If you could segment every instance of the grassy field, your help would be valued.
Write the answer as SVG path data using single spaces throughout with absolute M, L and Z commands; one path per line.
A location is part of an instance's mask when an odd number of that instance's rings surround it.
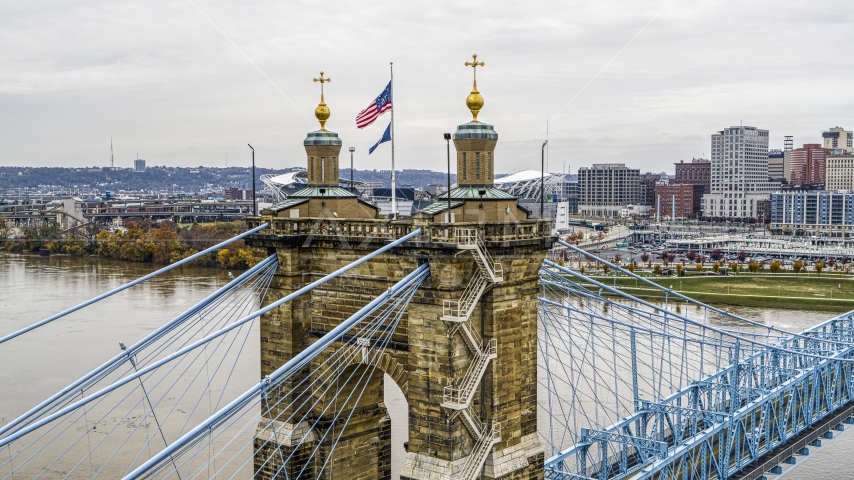
M 746 306 L 818 310 L 841 313 L 854 310 L 854 281 L 851 276 L 803 275 L 752 275 L 743 273 L 738 275 L 724 276 L 713 275 L 707 276 L 669 277 L 647 278 L 660 285 L 669 288 L 702 302 Z M 643 298 L 663 297 L 665 293 L 634 279 L 621 276 L 616 278 L 616 285 L 627 293 Z M 615 279 L 613 275 L 591 277 L 607 285 L 614 285 Z

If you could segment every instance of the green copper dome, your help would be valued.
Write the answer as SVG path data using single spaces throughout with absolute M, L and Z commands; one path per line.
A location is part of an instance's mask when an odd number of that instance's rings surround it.
M 470 122 L 465 124 L 459 125 L 457 130 L 454 134 L 453 139 L 487 139 L 498 140 L 498 134 L 491 125 L 480 122 Z
M 309 133 L 304 141 L 304 146 L 341 146 L 342 142 L 337 133 L 326 130 L 317 130 Z

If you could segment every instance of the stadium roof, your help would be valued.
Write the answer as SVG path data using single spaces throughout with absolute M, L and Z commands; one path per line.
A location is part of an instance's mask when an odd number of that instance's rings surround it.
M 495 187 L 510 194 L 511 195 L 521 199 L 534 199 L 539 201 L 541 189 L 549 196 L 558 191 L 565 180 L 565 176 L 551 173 L 546 173 L 541 181 L 541 172 L 534 170 L 524 170 L 519 172 L 496 179 L 494 182 Z
M 540 179 L 541 175 L 541 171 L 529 170 L 523 170 L 494 180 L 494 184 L 513 183 L 523 181 L 536 180 Z M 546 176 L 552 175 L 547 173 Z
M 289 185 L 295 183 L 306 183 L 306 171 L 295 171 L 282 174 L 269 178 L 269 181 L 281 185 Z M 298 175 L 301 178 L 297 178 Z

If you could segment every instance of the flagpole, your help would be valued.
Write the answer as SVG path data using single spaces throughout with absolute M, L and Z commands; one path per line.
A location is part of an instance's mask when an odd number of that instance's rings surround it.
M 396 187 L 396 180 L 394 156 L 394 141 L 395 137 L 394 132 L 394 107 L 393 94 L 394 90 L 393 83 L 393 62 L 390 62 L 391 84 L 391 99 L 392 103 L 391 112 L 391 179 L 392 201 L 392 219 L 396 220 L 397 216 Z

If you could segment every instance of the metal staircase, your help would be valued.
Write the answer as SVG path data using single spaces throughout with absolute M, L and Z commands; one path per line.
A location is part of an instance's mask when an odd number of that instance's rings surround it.
M 444 475 L 442 480 L 475 480 L 479 475 L 482 470 L 486 460 L 495 444 L 499 443 L 501 435 L 500 423 L 494 421 L 489 424 L 485 424 L 479 421 L 470 409 L 466 409 L 454 413 L 454 415 L 461 414 L 465 420 L 465 424 L 476 441 L 471 453 L 459 467 L 459 470 L 454 471 L 450 476 Z
M 501 264 L 492 258 L 477 233 L 477 229 L 469 228 L 457 228 L 454 233 L 457 240 L 457 248 L 471 251 L 477 267 L 469 283 L 464 290 L 459 301 L 445 301 L 442 320 L 451 323 L 448 333 L 450 338 L 459 331 L 472 355 L 472 361 L 464 376 L 452 384 L 445 387 L 442 406 L 452 410 L 462 410 L 469 406 L 479 383 L 485 372 L 490 360 L 497 358 L 497 344 L 495 339 L 483 341 L 471 324 L 470 318 L 479 300 L 488 287 L 503 280 L 503 270 Z
M 473 352 L 474 359 L 469 366 L 465 374 L 457 386 L 453 385 L 449 385 L 444 388 L 443 397 L 443 402 L 440 406 L 453 410 L 463 410 L 469 406 L 479 383 L 482 377 L 485 372 L 490 360 L 497 358 L 497 347 L 495 339 L 491 339 L 483 344 L 483 348 L 479 348 Z
M 461 471 L 457 473 L 456 478 L 462 480 L 474 480 L 480 473 L 486 460 L 494 445 L 500 442 L 501 434 L 500 423 L 493 421 L 489 429 L 484 428 L 482 434 L 478 439 L 471 453 L 466 459 L 466 461 L 463 465 Z
M 464 409 L 453 411 L 449 417 L 449 420 L 453 420 L 458 417 L 462 417 L 464 421 L 464 424 L 471 434 L 473 438 L 481 438 L 485 426 L 478 418 L 477 414 L 475 413 L 470 404 L 470 406 Z
M 465 426 L 475 441 L 471 454 L 466 458 L 459 471 L 455 471 L 451 479 L 471 480 L 477 477 L 494 445 L 500 441 L 500 424 L 494 421 L 488 424 L 483 424 L 472 410 L 472 400 L 479 384 L 491 360 L 497 359 L 497 343 L 494 338 L 484 341 L 470 322 L 471 316 L 483 293 L 494 284 L 503 281 L 503 269 L 500 263 L 495 261 L 488 252 L 478 234 L 477 229 L 469 228 L 456 228 L 454 234 L 457 240 L 457 249 L 470 251 L 477 266 L 473 275 L 458 301 L 445 301 L 441 319 L 449 323 L 448 336 L 452 337 L 459 332 L 472 356 L 472 360 L 463 376 L 453 383 L 445 387 L 441 406 L 450 410 L 450 420 L 461 416 Z
M 489 285 L 490 283 L 487 277 L 480 268 L 478 268 L 458 301 L 445 300 L 443 310 L 442 320 L 450 322 L 466 322 L 471 316 L 478 301 Z
M 470 317 L 477 302 L 490 284 L 503 282 L 503 268 L 500 262 L 494 261 L 478 235 L 477 230 L 472 228 L 457 228 L 454 233 L 458 241 L 457 248 L 463 250 L 470 250 L 478 268 L 458 301 L 445 300 L 442 320 L 450 322 L 466 322 Z
M 500 263 L 494 261 L 477 233 L 477 229 L 471 228 L 459 228 L 455 230 L 455 235 L 457 239 L 457 248 L 463 250 L 470 250 L 478 264 L 479 268 L 486 271 L 489 275 L 492 282 L 497 283 L 503 281 L 503 269 Z

